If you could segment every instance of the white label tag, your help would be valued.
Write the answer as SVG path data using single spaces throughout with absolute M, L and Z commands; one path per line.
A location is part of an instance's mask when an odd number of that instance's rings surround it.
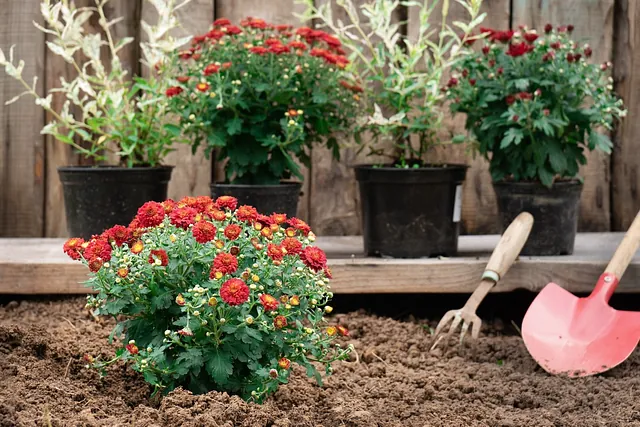
M 456 187 L 455 198 L 453 216 L 453 222 L 460 222 L 461 218 L 462 196 L 462 185 L 459 185 Z

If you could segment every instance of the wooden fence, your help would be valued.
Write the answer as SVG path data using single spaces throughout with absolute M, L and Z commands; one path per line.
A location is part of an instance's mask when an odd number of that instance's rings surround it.
M 556 25 L 575 24 L 575 37 L 587 39 L 593 48 L 596 61 L 613 61 L 616 90 L 624 99 L 630 114 L 614 135 L 615 151 L 611 158 L 598 154 L 589 155 L 589 164 L 582 169 L 585 185 L 581 203 L 580 229 L 584 231 L 620 230 L 629 225 L 640 205 L 640 122 L 636 118 L 640 104 L 640 75 L 631 73 L 640 62 L 640 30 L 635 24 L 640 21 L 640 6 L 636 0 L 484 0 L 483 8 L 487 15 L 484 25 L 499 28 L 516 27 L 521 24 L 539 28 L 548 22 Z M 27 98 L 6 107 L 3 103 L 21 91 L 18 85 L 0 70 L 0 236 L 66 236 L 61 186 L 56 167 L 83 162 L 68 147 L 38 133 L 48 117 Z M 350 164 L 367 161 L 350 150 L 344 150 L 341 163 L 333 161 L 326 150 L 318 149 L 312 153 L 313 165 L 305 174 L 304 195 L 300 205 L 300 216 L 308 220 L 319 235 L 351 235 L 360 233 L 357 187 Z M 3 0 L 0 10 L 0 46 L 4 51 L 16 43 L 16 55 L 26 61 L 25 76 L 39 76 L 39 91 L 57 84 L 60 78 L 73 73 L 69 66 L 46 49 L 44 35 L 33 27 L 32 21 L 42 23 L 38 0 Z M 471 165 L 464 187 L 463 210 L 463 230 L 467 233 L 492 233 L 498 230 L 495 200 L 486 163 L 483 159 L 466 157 L 463 147 L 438 147 L 430 154 L 431 160 L 467 163 Z M 261 17 L 274 23 L 297 23 L 292 13 L 301 9 L 293 0 L 192 0 L 191 4 L 182 10 L 181 19 L 185 29 L 191 32 L 204 32 L 215 18 L 224 17 L 237 21 L 246 16 Z M 191 157 L 188 147 L 181 147 L 166 163 L 176 165 L 170 188 L 170 197 L 208 194 L 212 172 L 211 164 L 201 156 Z M 118 36 L 140 37 L 139 20 L 150 16 L 152 7 L 145 0 L 110 0 L 108 10 L 109 16 L 126 16 L 115 29 Z M 132 71 L 137 71 L 139 51 L 136 44 L 132 44 L 123 63 Z M 463 129 L 461 119 L 447 121 L 444 133 L 451 135 Z M 407 27 L 408 35 L 415 31 L 417 16 L 410 16 Z M 94 0 L 76 0 L 76 5 L 91 4 Z M 461 9 L 453 7 L 453 14 L 461 14 Z

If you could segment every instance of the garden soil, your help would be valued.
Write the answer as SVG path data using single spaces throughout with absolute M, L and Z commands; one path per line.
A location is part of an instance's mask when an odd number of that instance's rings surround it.
M 76 298 L 49 302 L 28 301 L 12 302 L 0 308 L 0 426 L 108 426 L 327 427 L 528 426 L 640 426 L 640 351 L 636 351 L 624 364 L 602 375 L 580 379 L 552 377 L 541 370 L 530 357 L 514 328 L 496 321 L 486 326 L 475 346 L 451 347 L 445 353 L 429 354 L 431 322 L 416 320 L 399 321 L 358 312 L 333 316 L 332 320 L 348 327 L 352 333 L 349 339 L 357 351 L 350 361 L 336 363 L 333 375 L 320 387 L 297 369 L 292 379 L 262 405 L 250 404 L 224 393 L 213 392 L 198 396 L 179 389 L 160 399 L 150 399 L 150 389 L 138 374 L 121 365 L 111 367 L 103 380 L 93 369 L 86 369 L 83 354 L 112 356 L 115 348 L 106 341 L 114 323 L 96 321 L 83 308 L 83 299 Z

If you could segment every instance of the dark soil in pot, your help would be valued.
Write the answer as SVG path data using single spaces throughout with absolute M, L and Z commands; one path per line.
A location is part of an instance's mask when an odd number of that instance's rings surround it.
M 254 207 L 261 213 L 267 215 L 274 213 L 286 213 L 288 218 L 297 216 L 298 201 L 300 197 L 301 183 L 295 182 L 283 182 L 279 185 L 251 185 L 233 184 L 215 183 L 211 185 L 211 194 L 214 199 L 219 196 L 226 195 L 232 196 L 238 199 L 239 205 L 250 205 Z
M 365 252 L 370 256 L 388 256 L 398 258 L 415 258 L 437 256 L 454 256 L 457 252 L 462 196 L 462 183 L 465 177 L 467 167 L 463 165 L 447 165 L 406 169 L 393 167 L 389 165 L 382 167 L 364 165 L 354 167 L 360 191 Z
M 321 388 L 305 376 L 304 370 L 295 369 L 289 382 L 262 405 L 248 404 L 236 397 L 214 392 L 197 396 L 179 389 L 158 401 L 150 399 L 149 387 L 139 375 L 120 364 L 108 368 L 107 376 L 101 380 L 95 370 L 84 368 L 83 354 L 112 356 L 116 348 L 106 343 L 114 322 L 107 320 L 98 324 L 84 309 L 85 298 L 57 301 L 23 301 L 0 308 L 0 426 L 62 426 L 305 427 L 556 427 L 593 426 L 626 427 L 640 426 L 640 409 L 636 391 L 640 383 L 640 350 L 636 350 L 625 363 L 601 375 L 577 379 L 550 376 L 536 365 L 508 321 L 485 323 L 480 337 L 471 348 L 469 341 L 461 348 L 452 345 L 446 353 L 430 352 L 429 330 L 435 323 L 422 320 L 402 321 L 357 312 L 335 315 L 331 318 L 350 328 L 351 337 L 343 341 L 354 345 L 360 358 L 334 364 L 334 372 Z
M 574 245 L 578 222 L 580 197 L 583 185 L 577 180 L 557 181 L 550 189 L 539 183 L 529 182 L 503 182 L 493 183 L 502 224 L 504 230 L 520 212 L 526 211 L 532 214 L 534 218 L 533 228 L 521 253 L 522 255 L 533 256 L 569 255 L 573 253 Z
M 63 186 L 64 200 L 68 231 L 71 236 L 87 239 L 96 234 L 100 234 L 106 229 L 118 224 L 128 225 L 136 214 L 139 207 L 147 201 L 163 201 L 167 199 L 168 184 L 171 176 L 173 166 L 128 168 L 104 166 L 99 167 L 83 166 L 57 168 Z

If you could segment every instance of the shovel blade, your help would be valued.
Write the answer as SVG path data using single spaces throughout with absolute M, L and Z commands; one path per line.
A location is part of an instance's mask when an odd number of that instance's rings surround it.
M 640 337 L 640 313 L 614 310 L 605 300 L 593 295 L 586 298 L 579 298 L 554 283 L 549 283 L 536 297 L 524 317 L 522 327 L 522 336 L 528 351 L 543 369 L 552 374 L 574 377 L 593 375 L 611 369 L 624 361 L 634 351 Z

